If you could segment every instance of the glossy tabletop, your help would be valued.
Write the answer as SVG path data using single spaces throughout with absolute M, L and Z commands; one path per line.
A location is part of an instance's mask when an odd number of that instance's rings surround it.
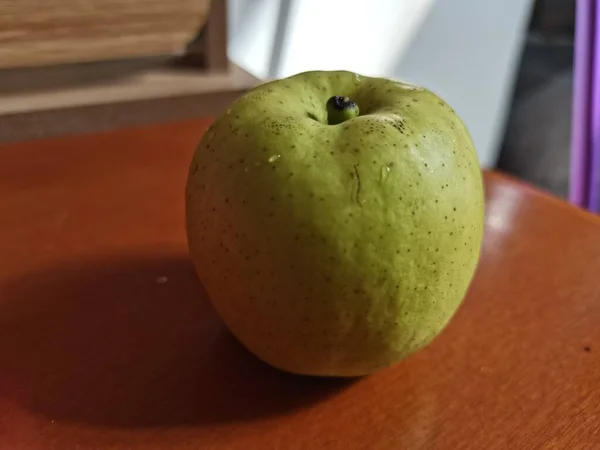
M 184 187 L 190 155 L 209 122 L 199 121 L 0 146 L 0 449 L 419 449 L 600 449 L 600 220 L 524 185 L 495 174 L 486 174 L 487 206 L 486 229 L 481 262 L 467 298 L 451 324 L 432 345 L 398 365 L 354 382 L 305 378 L 277 372 L 249 355 L 223 328 L 208 303 L 187 255 L 184 228 Z

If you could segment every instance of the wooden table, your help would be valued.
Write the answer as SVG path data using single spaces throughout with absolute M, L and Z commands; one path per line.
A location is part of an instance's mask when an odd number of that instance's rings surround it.
M 183 222 L 183 191 L 190 155 L 207 125 L 207 120 L 101 134 L 5 145 L 0 148 L 0 449 L 435 449 L 600 449 L 600 220 L 519 183 L 494 174 L 486 174 L 487 200 L 486 233 L 481 263 L 466 302 L 445 332 L 428 348 L 392 368 L 355 382 L 305 378 L 283 374 L 257 361 L 232 339 L 212 313 L 187 256 Z

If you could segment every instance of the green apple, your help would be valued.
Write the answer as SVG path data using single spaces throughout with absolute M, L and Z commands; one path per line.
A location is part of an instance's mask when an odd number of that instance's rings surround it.
M 482 238 L 484 201 L 481 171 L 470 135 L 455 111 L 430 90 L 387 79 L 361 76 L 347 71 L 313 71 L 262 84 L 239 98 L 217 119 L 203 137 L 192 159 L 186 190 L 186 226 L 191 257 L 214 307 L 232 333 L 252 352 L 270 365 L 293 373 L 324 376 L 361 376 L 388 367 L 428 345 L 447 325 L 464 298 L 478 262 Z

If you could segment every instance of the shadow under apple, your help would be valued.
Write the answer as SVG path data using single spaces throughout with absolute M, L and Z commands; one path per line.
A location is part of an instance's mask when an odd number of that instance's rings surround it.
M 168 426 L 246 420 L 301 408 L 342 390 L 350 382 L 343 380 L 300 377 L 278 371 L 261 362 L 243 348 L 224 328 L 212 309 L 187 257 L 182 255 L 165 255 L 149 257 L 116 255 L 92 261 L 75 262 L 15 279 L 5 287 L 0 303 L 0 395 L 51 418 L 110 426 Z

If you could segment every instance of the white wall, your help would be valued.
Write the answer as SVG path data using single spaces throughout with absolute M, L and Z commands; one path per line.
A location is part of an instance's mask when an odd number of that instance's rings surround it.
M 269 69 L 281 0 L 228 0 L 228 54 L 230 59 L 242 68 L 261 79 L 270 78 Z
M 413 34 L 417 31 L 429 8 L 434 4 L 433 0 L 297 0 L 292 3 L 291 18 L 284 54 L 279 70 L 272 75 L 279 77 L 286 76 L 305 70 L 330 70 L 343 69 L 361 72 L 365 75 L 389 75 L 395 66 L 397 56 L 402 55 L 408 45 Z
M 454 107 L 470 129 L 482 165 L 487 168 L 495 165 L 516 69 L 533 0 L 229 0 L 230 16 L 230 32 L 229 55 L 233 61 L 260 78 L 283 77 L 305 70 L 318 69 L 346 69 L 369 75 L 378 75 L 402 79 L 428 87 L 443 97 Z M 281 42 L 275 42 L 282 4 L 288 18 Z M 273 58 L 273 48 L 281 51 L 280 57 Z

